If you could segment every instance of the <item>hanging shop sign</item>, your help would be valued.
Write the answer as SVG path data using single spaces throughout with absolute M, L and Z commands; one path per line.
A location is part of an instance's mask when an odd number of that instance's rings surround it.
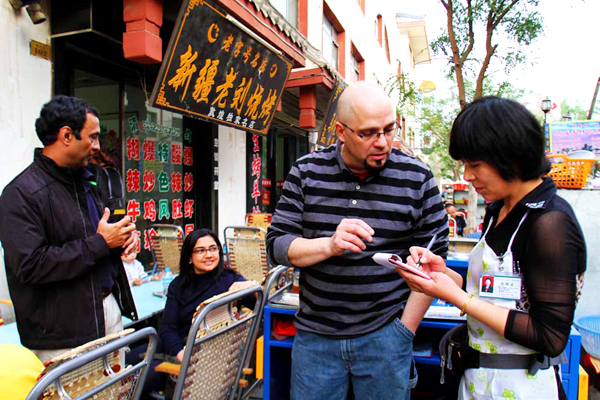
M 258 41 L 236 25 L 223 13 L 205 1 L 185 0 L 182 5 L 152 96 L 151 102 L 153 106 L 174 112 L 249 131 L 266 135 L 291 69 L 291 63 Z
M 335 125 L 337 121 L 337 106 L 340 95 L 346 87 L 344 83 L 338 80 L 338 81 L 332 93 L 325 119 L 317 140 L 317 144 L 324 146 L 328 146 L 337 143 L 337 134 L 335 129 Z
M 570 121 L 556 122 L 547 124 L 548 143 L 550 144 L 549 153 L 554 154 L 567 154 L 579 150 L 587 150 L 593 152 L 596 156 L 596 158 L 600 158 L 600 121 L 591 121 Z
M 246 209 L 247 213 L 262 213 L 267 211 L 267 207 L 270 203 L 270 180 L 263 178 L 266 174 L 266 163 L 262 163 L 266 156 L 266 138 L 256 134 L 248 134 L 247 137 L 246 147 L 252 149 L 252 157 L 247 157 L 247 171 L 246 180 L 253 183 L 247 185 L 247 194 Z

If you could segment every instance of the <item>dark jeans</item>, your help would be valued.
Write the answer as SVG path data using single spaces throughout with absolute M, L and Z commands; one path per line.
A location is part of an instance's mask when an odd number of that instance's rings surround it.
M 348 398 L 349 386 L 353 389 L 355 399 L 410 399 L 410 391 L 416 384 L 417 378 L 412 356 L 414 334 L 397 319 L 375 331 L 359 337 L 347 339 L 337 339 L 299 330 L 295 338 L 292 353 L 291 400 L 339 400 Z

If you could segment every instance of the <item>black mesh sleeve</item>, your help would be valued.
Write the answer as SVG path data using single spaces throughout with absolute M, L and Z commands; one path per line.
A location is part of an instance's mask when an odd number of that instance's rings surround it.
M 539 217 L 533 225 L 531 234 L 527 240 L 520 263 L 523 276 L 523 281 L 529 304 L 528 312 L 511 310 L 505 327 L 505 337 L 514 342 L 552 357 L 558 356 L 565 347 L 569 336 L 575 310 L 577 291 L 577 275 L 585 269 L 586 258 L 585 243 L 578 224 L 570 215 L 559 211 L 551 211 Z

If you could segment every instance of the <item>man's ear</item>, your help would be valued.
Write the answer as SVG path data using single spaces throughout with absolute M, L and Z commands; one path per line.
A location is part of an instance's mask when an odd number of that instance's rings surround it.
M 345 143 L 345 133 L 344 126 L 338 121 L 336 121 L 335 128 L 336 133 L 338 137 L 342 143 Z
M 71 141 L 75 139 L 72 131 L 70 127 L 66 126 L 64 126 L 59 129 L 58 134 L 57 140 L 64 144 L 66 146 L 70 145 Z

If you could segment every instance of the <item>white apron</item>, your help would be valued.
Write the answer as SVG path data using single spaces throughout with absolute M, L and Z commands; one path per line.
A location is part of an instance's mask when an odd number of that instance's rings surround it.
M 481 368 L 466 370 L 461 380 L 459 388 L 459 399 L 504 399 L 508 400 L 519 399 L 529 400 L 540 399 L 549 400 L 558 398 L 558 393 L 554 367 L 539 371 L 533 376 L 529 375 L 526 369 L 517 370 Z M 485 233 L 479 242 L 470 253 L 466 287 L 467 293 L 479 297 L 480 275 L 504 275 L 513 276 L 519 274 L 513 272 L 513 258 L 511 247 L 514 239 L 519 229 L 529 212 L 527 211 L 510 239 L 506 253 L 498 257 L 487 244 L 485 239 L 490 228 L 494 223 L 492 219 Z M 469 343 L 472 348 L 484 353 L 513 354 L 530 354 L 534 351 L 510 341 L 498 334 L 488 326 L 469 316 L 467 320 Z M 483 298 L 482 300 L 506 309 L 515 309 L 517 301 L 513 300 Z M 524 288 L 521 295 L 523 301 Z

